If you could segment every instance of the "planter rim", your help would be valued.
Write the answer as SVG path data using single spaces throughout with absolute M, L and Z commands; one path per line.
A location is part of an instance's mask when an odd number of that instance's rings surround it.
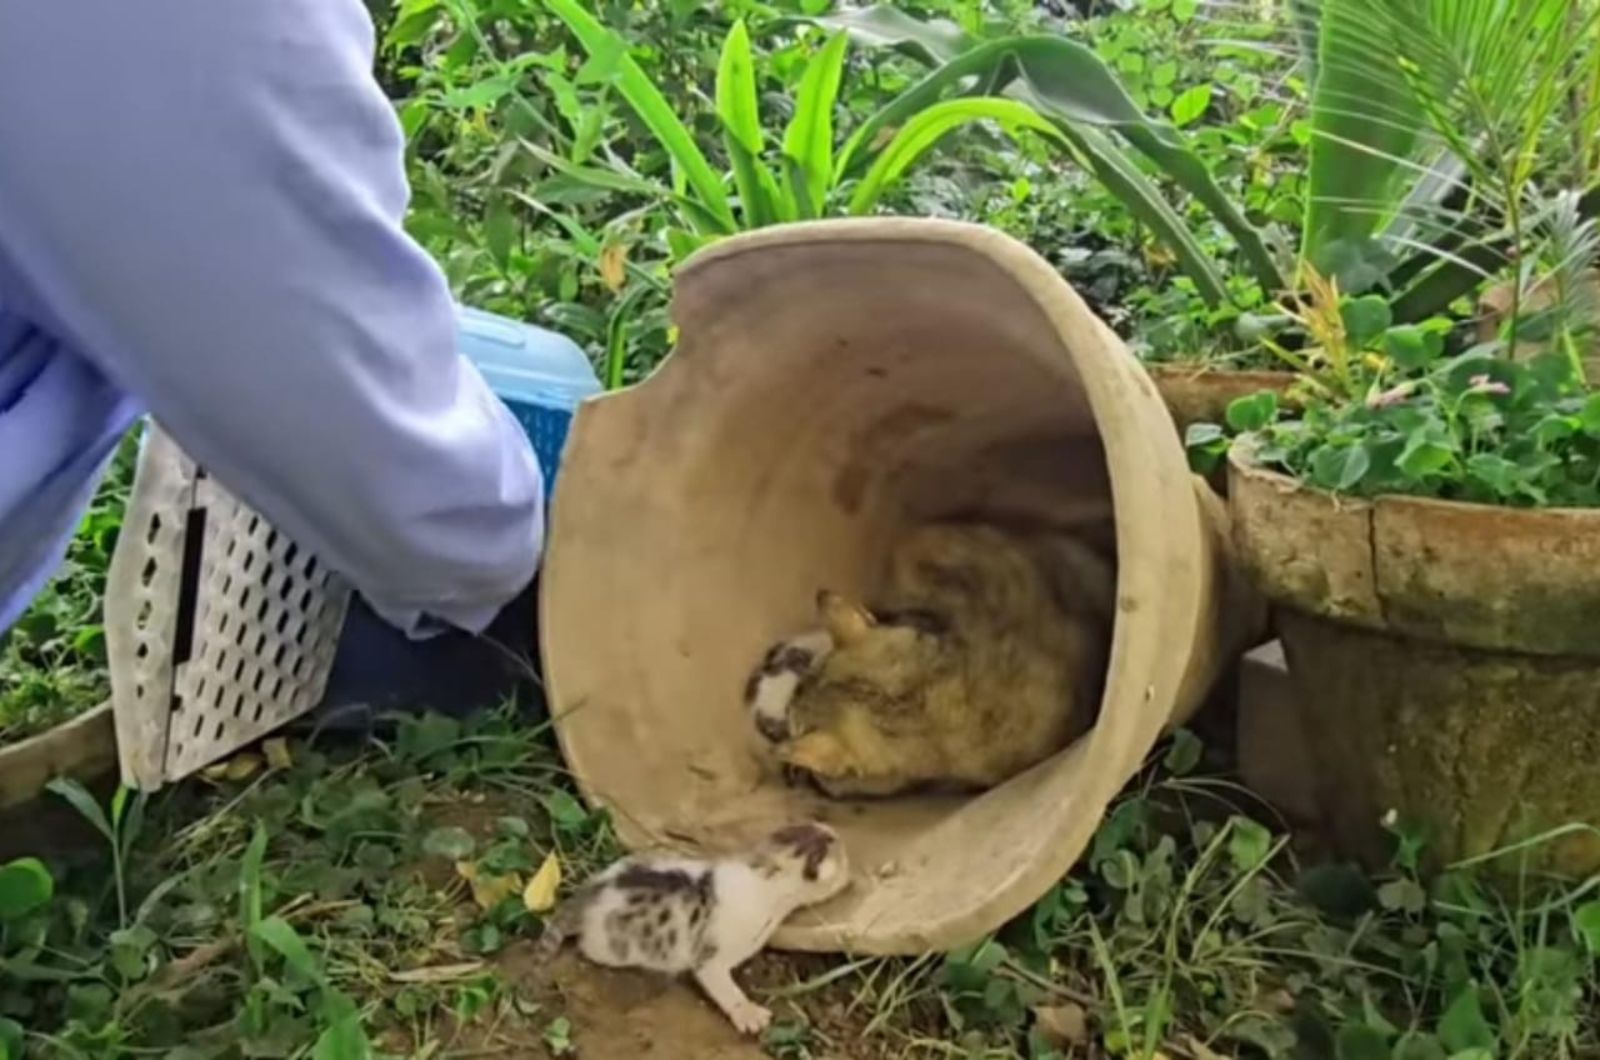
M 1332 505 L 1344 508 L 1360 505 L 1400 505 L 1430 508 L 1465 515 L 1490 512 L 1589 520 L 1600 519 L 1600 507 L 1522 507 L 1453 500 L 1396 493 L 1384 493 L 1371 496 L 1344 494 L 1311 485 L 1289 474 L 1266 467 L 1255 458 L 1253 440 L 1247 435 L 1236 439 L 1229 449 L 1228 462 L 1238 473 L 1272 483 L 1275 487 L 1322 498 Z

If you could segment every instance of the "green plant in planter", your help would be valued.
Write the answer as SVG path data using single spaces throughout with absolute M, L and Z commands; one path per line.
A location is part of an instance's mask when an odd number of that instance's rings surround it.
M 972 122 L 992 121 L 1009 133 L 1024 129 L 1059 139 L 1058 130 L 1024 102 L 994 97 L 941 100 L 913 89 L 892 100 L 841 144 L 835 142 L 834 117 L 843 78 L 848 39 L 842 32 L 830 36 L 805 68 L 781 140 L 777 171 L 769 166 L 753 55 L 746 23 L 736 21 L 724 42 L 717 71 L 715 99 L 731 181 L 712 164 L 674 109 L 628 53 L 627 43 L 600 23 L 579 0 L 546 0 L 547 5 L 568 25 L 594 63 L 602 63 L 616 89 L 673 161 L 674 188 L 654 190 L 684 214 L 687 232 L 679 234 L 673 250 L 679 259 L 720 236 L 773 224 L 818 218 L 829 213 L 868 214 L 916 161 L 948 134 Z M 573 176 L 616 190 L 650 194 L 653 185 L 613 159 L 611 171 L 573 165 L 550 153 L 530 146 L 541 160 Z
M 1568 824 L 1578 825 L 1558 840 L 1499 860 L 1502 871 L 1586 874 L 1600 865 L 1600 748 L 1592 745 L 1600 662 L 1600 397 L 1588 392 L 1571 352 L 1571 331 L 1592 328 L 1594 319 L 1562 314 L 1544 353 L 1514 360 L 1502 341 L 1466 348 L 1449 322 L 1395 325 L 1388 305 L 1377 296 L 1341 297 L 1329 282 L 1301 320 L 1320 348 L 1305 412 L 1283 417 L 1270 394 L 1234 402 L 1227 419 L 1241 435 L 1230 451 L 1229 499 L 1240 558 L 1275 606 L 1303 714 L 1318 749 L 1324 808 L 1342 845 L 1372 862 L 1388 856 L 1379 821 L 1393 812 L 1423 831 L 1440 863 L 1482 855 Z M 1191 431 L 1192 449 L 1202 457 L 1218 453 L 1221 431 Z

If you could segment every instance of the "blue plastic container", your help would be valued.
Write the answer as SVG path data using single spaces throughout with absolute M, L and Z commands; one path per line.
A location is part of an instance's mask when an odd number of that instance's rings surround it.
M 604 389 L 584 352 L 572 340 L 544 329 L 468 307 L 458 307 L 460 351 L 476 365 L 491 388 L 511 410 L 528 435 L 544 473 L 547 503 L 553 491 L 562 452 L 573 415 L 580 402 Z

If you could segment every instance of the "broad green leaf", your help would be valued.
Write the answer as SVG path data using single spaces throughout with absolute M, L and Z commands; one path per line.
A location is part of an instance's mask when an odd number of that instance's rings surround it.
M 1213 90 L 1211 84 L 1201 84 L 1192 87 L 1179 95 L 1172 103 L 1169 110 L 1172 120 L 1177 127 L 1182 128 L 1191 124 L 1204 115 L 1211 102 Z
M 1343 302 L 1339 309 L 1348 336 L 1356 349 L 1365 349 L 1388 329 L 1393 319 L 1392 312 L 1387 300 L 1379 295 L 1366 295 Z
M 9 1018 L 0 1017 L 0 1060 L 23 1060 L 25 1039 L 26 1032 L 22 1025 Z
M 1311 102 L 1312 140 L 1308 164 L 1307 207 L 1302 237 L 1301 255 L 1327 275 L 1326 249 L 1336 241 L 1362 243 L 1380 232 L 1410 188 L 1411 161 L 1423 126 L 1423 114 L 1396 60 L 1390 40 L 1382 39 L 1383 27 L 1374 0 L 1320 0 L 1317 75 Z
M 422 849 L 424 853 L 454 861 L 460 861 L 471 857 L 476 848 L 476 843 L 472 835 L 463 828 L 456 826 L 434 828 L 423 838 Z
M 1204 748 L 1201 740 L 1189 729 L 1179 728 L 1173 734 L 1172 743 L 1164 760 L 1164 767 L 1175 776 L 1182 776 L 1191 773 L 1200 763 Z M 1204 426 L 1198 423 L 1194 426 Z
M 1229 855 L 1236 869 L 1241 873 L 1253 871 L 1263 865 L 1271 854 L 1273 845 L 1272 835 L 1264 826 L 1248 818 L 1236 816 L 1230 819 L 1231 826 L 1228 842 Z
M 64 777 L 57 777 L 47 784 L 47 789 L 65 800 L 109 842 L 115 845 L 115 834 L 105 812 L 90 793 L 78 781 Z
M 929 65 L 946 62 L 970 48 L 973 42 L 968 34 L 952 22 L 935 19 L 923 21 L 906 14 L 893 4 L 879 4 L 863 8 L 845 9 L 835 14 L 813 19 L 818 24 L 831 29 L 846 31 L 858 43 L 868 47 L 897 49 Z
M 1340 1028 L 1336 1038 L 1336 1060 L 1392 1060 L 1387 1038 L 1375 1028 L 1359 1023 L 1352 1023 Z
M 677 171 L 693 190 L 712 221 L 726 234 L 737 229 L 719 174 L 712 169 L 687 129 L 659 90 L 627 52 L 625 45 L 596 19 L 579 0 L 547 0 L 548 6 L 572 31 L 590 56 L 604 55 L 610 49 L 622 49 L 616 73 L 617 88 L 671 158 Z
M 966 124 L 986 120 L 994 120 L 1008 131 L 1019 128 L 1031 129 L 1059 141 L 1060 135 L 1052 124 L 1027 105 L 1014 100 L 995 98 L 953 99 L 932 105 L 907 122 L 878 156 L 855 190 L 849 208 L 850 213 L 860 215 L 870 213 L 886 188 L 900 178 L 908 168 L 944 136 Z
M 1497 1041 L 1495 1033 L 1483 1014 L 1476 981 L 1468 981 L 1459 991 L 1441 1018 L 1438 1029 L 1438 1037 L 1447 1050 L 1453 1054 L 1476 1050 L 1493 1050 Z
M 1331 446 L 1322 447 L 1312 458 L 1312 473 L 1316 485 L 1344 493 L 1354 488 L 1366 474 L 1371 467 L 1370 454 L 1361 445 Z
M 1393 1051 L 1393 1060 L 1448 1060 L 1447 1054 L 1437 1038 L 1430 1034 L 1416 1032 L 1404 1037 L 1397 1043 Z
M 1454 451 L 1446 445 L 1417 434 L 1410 439 L 1397 461 L 1397 466 L 1409 477 L 1415 480 L 1425 478 L 1448 467 L 1454 456 Z
M 545 807 L 557 829 L 564 831 L 575 831 L 582 828 L 588 819 L 588 814 L 576 798 L 567 792 L 557 789 L 546 793 L 542 798 Z
M 1220 425 L 1202 422 L 1190 424 L 1185 433 L 1185 447 L 1189 465 L 1193 472 L 1208 477 L 1219 468 L 1230 447 L 1229 439 Z
M 54 880 L 46 866 L 37 858 L 25 857 L 11 861 L 0 867 L 0 925 L 18 920 L 47 905 L 54 894 Z
M 808 65 L 797 92 L 794 113 L 783 138 L 783 153 L 793 199 L 805 217 L 820 217 L 833 178 L 833 112 L 838 96 L 849 37 L 841 31 L 833 35 Z
M 1407 371 L 1416 371 L 1424 368 L 1436 360 L 1443 351 L 1443 337 L 1436 332 L 1412 325 L 1388 328 L 1383 337 L 1384 352 L 1401 368 Z
M 359 1012 L 351 1005 L 351 1011 L 339 1013 L 331 1019 L 313 1047 L 311 1060 L 369 1060 L 374 1055 L 371 1044 L 362 1025 Z
M 1262 391 L 1233 400 L 1228 404 L 1225 414 L 1227 425 L 1236 432 L 1242 433 L 1260 430 L 1274 421 L 1278 412 L 1278 401 L 1276 393 L 1269 391 Z
M 1591 954 L 1600 955 L 1600 900 L 1588 902 L 1578 907 L 1573 914 L 1574 923 Z

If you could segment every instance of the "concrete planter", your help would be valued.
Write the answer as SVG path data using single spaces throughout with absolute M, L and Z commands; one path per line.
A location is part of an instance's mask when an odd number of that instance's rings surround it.
M 107 702 L 52 729 L 0 749 L 0 809 L 24 802 L 37 796 L 51 779 L 63 775 L 86 782 L 116 770 L 117 750 L 111 704 Z
M 1299 376 L 1290 371 L 1234 371 L 1208 366 L 1202 363 L 1163 363 L 1147 365 L 1147 369 L 1171 415 L 1181 438 L 1191 424 L 1203 422 L 1223 423 L 1227 406 L 1236 399 L 1267 390 L 1277 393 L 1281 401 Z
M 1386 495 L 1371 501 L 1333 496 L 1253 464 L 1248 446 L 1236 446 L 1230 460 L 1229 499 L 1239 560 L 1275 607 L 1303 722 L 1316 757 L 1318 802 L 1336 841 L 1345 851 L 1372 864 L 1386 860 L 1390 847 L 1379 820 L 1391 810 L 1424 828 L 1438 863 L 1482 855 L 1573 822 L 1600 825 L 1600 536 L 1600 510 L 1521 510 Z M 1584 833 L 1538 847 L 1533 865 L 1565 875 L 1600 870 L 1600 836 Z

